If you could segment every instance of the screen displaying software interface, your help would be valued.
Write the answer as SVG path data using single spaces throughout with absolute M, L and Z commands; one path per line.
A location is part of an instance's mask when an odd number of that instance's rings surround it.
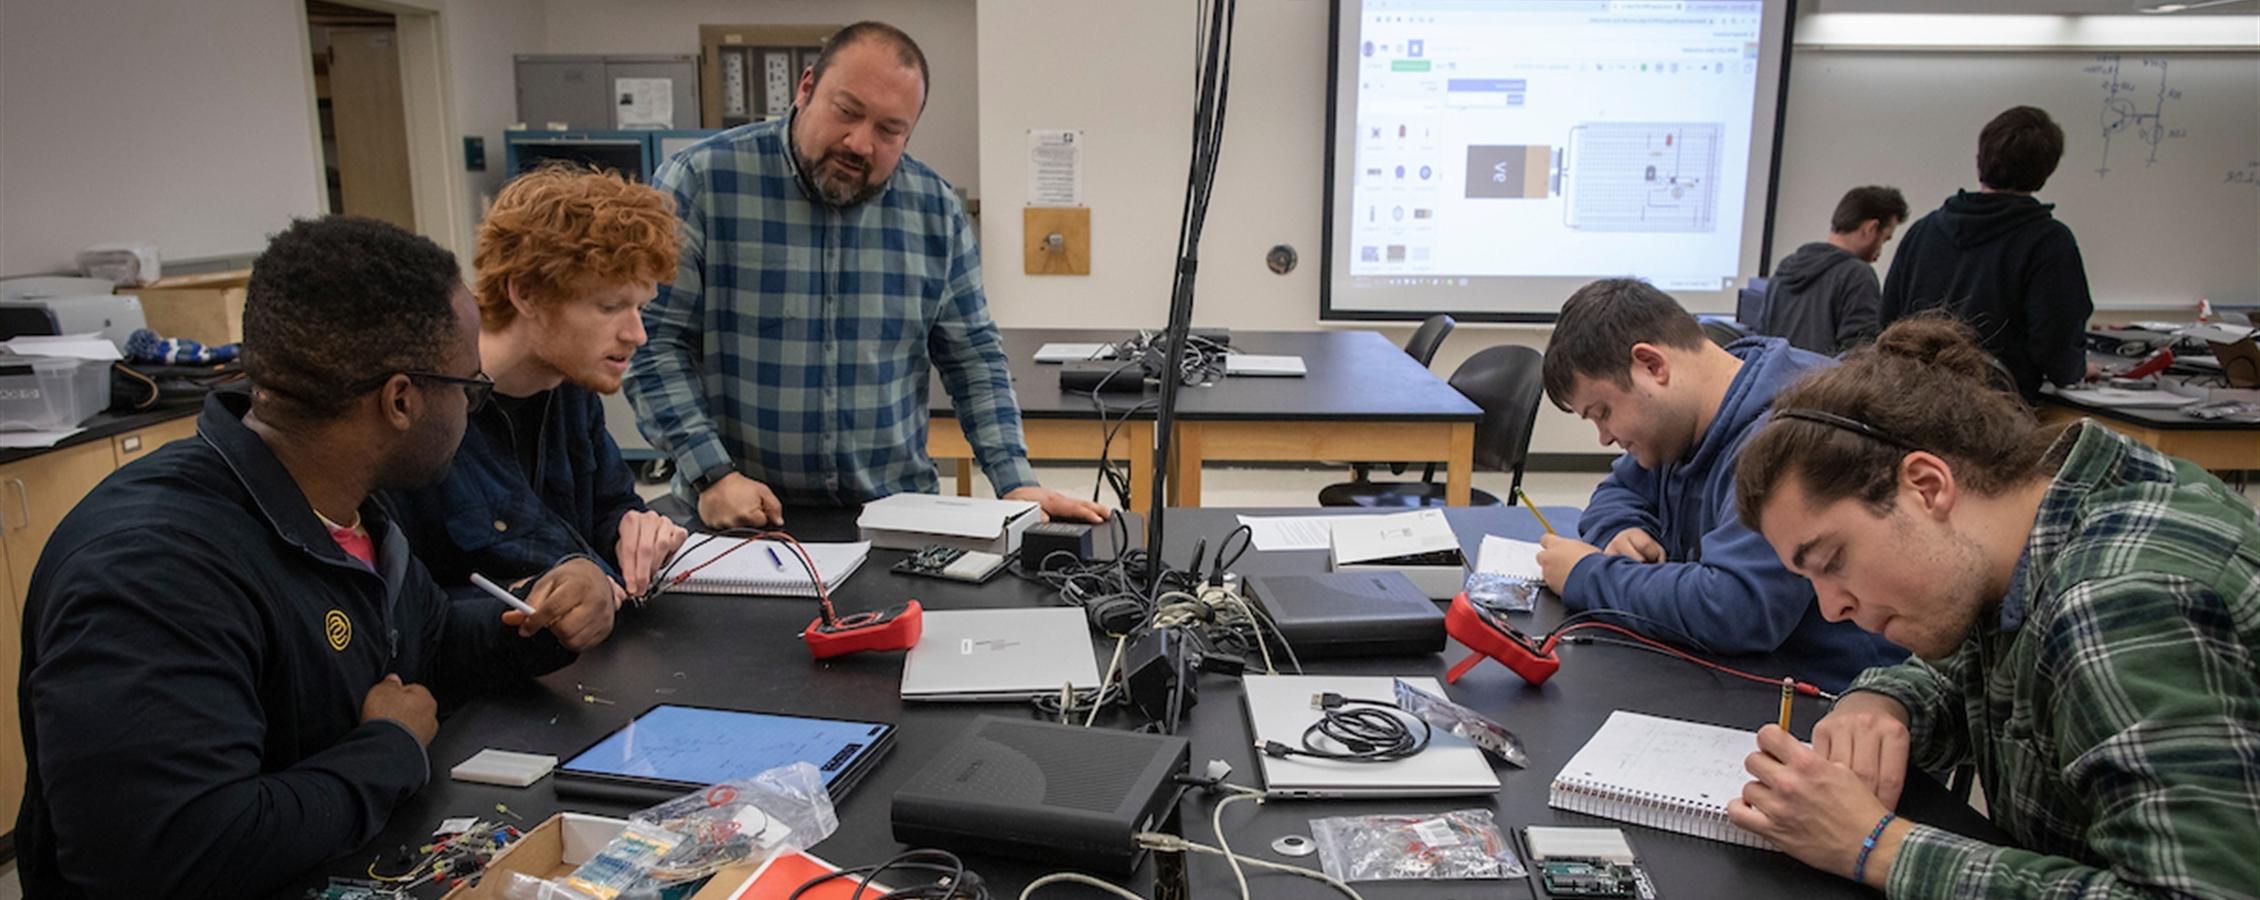
M 1336 143 L 1334 306 L 1358 307 L 1360 293 L 1405 297 L 1404 289 L 1498 285 L 1497 279 L 1638 276 L 1668 290 L 1729 290 L 1743 265 L 1757 99 L 1764 78 L 1759 57 L 1766 16 L 1762 0 L 1723 2 L 1444 0 L 1369 0 L 1356 6 L 1356 34 L 1341 37 L 1336 110 L 1353 110 L 1349 141 Z

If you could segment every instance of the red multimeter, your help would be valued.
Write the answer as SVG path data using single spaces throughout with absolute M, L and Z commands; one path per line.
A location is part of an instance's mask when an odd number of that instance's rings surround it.
M 908 650 L 917 644 L 922 634 L 922 607 L 915 599 L 904 605 L 886 610 L 859 613 L 836 618 L 818 617 L 800 634 L 815 659 L 824 659 L 856 652 Z
M 1447 672 L 1446 682 L 1454 683 L 1487 658 L 1497 660 L 1532 685 L 1540 685 L 1559 670 L 1561 663 L 1554 651 L 1554 643 L 1551 637 L 1542 642 L 1532 639 L 1493 613 L 1474 605 L 1463 591 L 1451 601 L 1445 620 L 1446 630 L 1451 637 L 1475 651 Z

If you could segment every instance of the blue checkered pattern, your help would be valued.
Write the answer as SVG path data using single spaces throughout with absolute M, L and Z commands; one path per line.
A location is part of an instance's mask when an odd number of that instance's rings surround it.
M 958 197 L 933 170 L 905 155 L 880 197 L 842 210 L 809 199 L 787 144 L 787 119 L 735 128 L 688 148 L 657 170 L 656 185 L 673 193 L 684 224 L 683 251 L 674 283 L 663 286 L 643 317 L 650 341 L 635 356 L 625 386 L 644 435 L 678 464 L 677 493 L 689 498 L 688 479 L 725 462 L 772 487 L 787 504 L 852 504 L 896 493 L 938 491 L 939 477 L 927 452 L 930 366 L 938 369 L 981 468 L 1000 493 L 1034 483 L 1002 345 L 982 292 L 976 235 Z

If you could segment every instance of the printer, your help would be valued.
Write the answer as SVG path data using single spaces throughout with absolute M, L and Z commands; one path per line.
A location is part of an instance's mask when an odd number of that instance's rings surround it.
M 96 334 L 116 344 L 122 352 L 134 331 L 148 327 L 138 296 L 112 294 L 113 283 L 102 279 L 67 277 L 27 277 L 0 281 L 0 340 L 30 335 L 63 335 Z

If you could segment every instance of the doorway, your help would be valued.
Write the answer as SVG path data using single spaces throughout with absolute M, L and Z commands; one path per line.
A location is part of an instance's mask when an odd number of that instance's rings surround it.
M 389 13 L 320 0 L 307 0 L 306 6 L 326 193 L 330 211 L 381 219 L 411 230 L 416 228 L 416 211 L 410 173 L 396 17 Z

